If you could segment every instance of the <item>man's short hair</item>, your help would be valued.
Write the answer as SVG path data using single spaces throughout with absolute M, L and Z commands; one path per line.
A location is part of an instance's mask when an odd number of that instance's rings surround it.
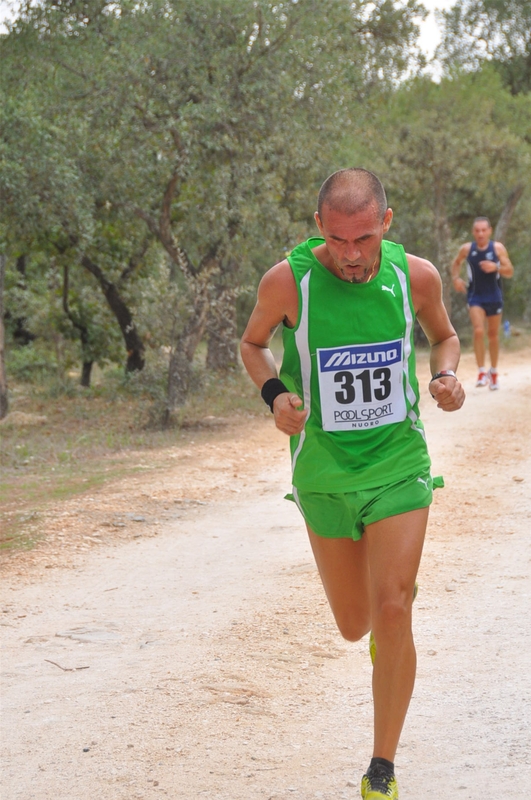
M 352 167 L 337 171 L 328 177 L 321 186 L 318 197 L 318 214 L 322 221 L 322 210 L 325 205 L 333 210 L 350 215 L 365 210 L 370 204 L 375 204 L 382 219 L 387 209 L 387 200 L 384 188 L 379 178 L 374 173 L 362 168 Z
M 479 216 L 474 219 L 473 224 L 474 225 L 478 222 L 487 222 L 490 228 L 491 227 L 492 227 L 491 223 L 488 217 L 484 216 Z

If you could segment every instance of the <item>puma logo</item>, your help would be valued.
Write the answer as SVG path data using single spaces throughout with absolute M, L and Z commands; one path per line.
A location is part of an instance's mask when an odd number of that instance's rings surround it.
M 396 297 L 394 290 L 394 283 L 391 288 L 384 285 L 382 285 L 382 290 L 390 292 L 393 296 L 394 297 Z
M 428 481 L 419 477 L 417 478 L 417 482 L 418 482 L 422 483 L 427 491 L 429 490 Z

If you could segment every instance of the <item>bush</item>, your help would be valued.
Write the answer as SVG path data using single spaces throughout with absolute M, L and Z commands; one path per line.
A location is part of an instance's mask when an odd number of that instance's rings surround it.
M 10 348 L 6 354 L 6 370 L 8 375 L 18 380 L 28 382 L 33 382 L 40 381 L 52 375 L 57 375 L 57 363 L 55 357 L 50 352 L 32 343 L 24 346 Z

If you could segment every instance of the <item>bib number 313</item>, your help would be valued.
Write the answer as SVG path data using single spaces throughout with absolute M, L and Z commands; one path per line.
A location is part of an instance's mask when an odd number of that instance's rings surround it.
M 332 431 L 366 429 L 403 421 L 407 415 L 403 384 L 403 340 L 366 345 L 358 345 L 321 349 L 317 352 L 323 430 Z

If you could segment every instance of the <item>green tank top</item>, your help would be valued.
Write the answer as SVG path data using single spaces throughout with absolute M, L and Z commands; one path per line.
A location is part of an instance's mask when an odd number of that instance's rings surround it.
M 298 288 L 299 314 L 295 328 L 283 328 L 284 354 L 280 376 L 287 387 L 302 398 L 309 415 L 302 434 L 290 437 L 294 486 L 299 490 L 328 493 L 340 493 L 378 487 L 427 470 L 430 466 L 423 427 L 418 412 L 418 388 L 413 341 L 414 310 L 411 298 L 408 263 L 403 246 L 387 241 L 382 242 L 380 270 L 372 281 L 362 284 L 351 284 L 336 277 L 317 260 L 311 250 L 324 242 L 322 238 L 312 238 L 294 249 L 288 259 Z

